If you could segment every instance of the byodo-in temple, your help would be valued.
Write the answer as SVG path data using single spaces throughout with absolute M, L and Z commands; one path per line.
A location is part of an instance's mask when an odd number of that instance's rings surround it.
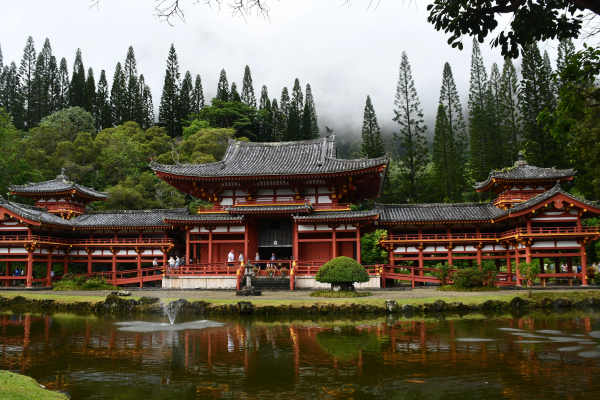
M 335 136 L 307 141 L 282 143 L 253 143 L 230 141 L 222 161 L 205 164 L 151 165 L 157 176 L 178 190 L 214 205 L 191 215 L 186 208 L 171 210 L 89 211 L 85 205 L 107 199 L 107 194 L 70 182 L 64 172 L 51 181 L 11 187 L 11 194 L 32 199 L 36 206 L 28 206 L 0 198 L 0 261 L 7 266 L 1 279 L 7 285 L 20 282 L 28 287 L 37 284 L 49 285 L 68 271 L 71 265 L 84 265 L 87 276 L 103 274 L 115 285 L 140 285 L 160 282 L 165 288 L 239 288 L 243 278 L 241 257 L 262 266 L 259 276 L 266 275 L 265 267 L 276 267 L 273 280 L 277 279 L 290 289 L 320 287 L 314 276 L 322 264 L 338 255 L 361 260 L 360 236 L 378 229 L 388 230 L 379 243 L 388 253 L 387 264 L 367 266 L 371 280 L 357 287 L 379 287 L 408 282 L 412 285 L 438 281 L 430 273 L 435 263 L 467 260 L 472 265 L 479 265 L 485 260 L 494 260 L 499 270 L 496 285 L 521 285 L 518 263 L 553 259 L 556 270 L 541 274 L 543 284 L 550 279 L 577 280 L 588 285 L 585 246 L 599 237 L 598 226 L 584 226 L 583 220 L 600 214 L 600 205 L 568 193 L 561 186 L 574 178 L 575 170 L 530 166 L 521 155 L 513 167 L 491 172 L 487 180 L 476 184 L 476 191 L 493 193 L 495 200 L 481 203 L 410 204 L 396 205 L 375 203 L 370 211 L 354 211 L 351 206 L 380 196 L 388 165 L 388 158 L 346 160 L 338 158 Z M 185 262 L 177 268 L 167 268 L 169 257 L 185 256 Z M 34 276 L 34 265 L 45 265 L 43 276 Z M 13 276 L 14 264 L 24 268 L 23 276 Z M 569 265 L 566 272 L 559 268 L 564 264 Z M 234 262 L 227 259 L 233 250 Z M 152 266 L 156 258 L 160 266 Z

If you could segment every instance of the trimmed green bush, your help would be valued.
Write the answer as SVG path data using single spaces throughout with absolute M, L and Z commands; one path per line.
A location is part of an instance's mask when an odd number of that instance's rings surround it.
M 456 287 L 460 289 L 470 289 L 476 287 L 482 287 L 486 278 L 486 273 L 476 268 L 466 268 L 454 272 L 452 275 L 452 279 Z
M 327 290 L 329 291 L 317 291 L 310 294 L 310 297 L 338 298 L 350 298 L 365 297 L 372 296 L 372 293 L 368 292 L 344 291 L 336 291 L 338 292 Z
M 53 290 L 59 291 L 94 290 L 109 290 L 120 289 L 120 287 L 116 287 L 107 282 L 106 278 L 96 277 L 75 276 L 67 273 L 60 281 L 58 281 L 53 284 Z
M 363 283 L 368 282 L 370 278 L 365 268 L 355 260 L 349 257 L 341 256 L 342 257 L 337 257 L 327 262 L 320 268 L 315 277 L 316 281 L 324 283 L 347 283 L 352 284 L 358 282 Z

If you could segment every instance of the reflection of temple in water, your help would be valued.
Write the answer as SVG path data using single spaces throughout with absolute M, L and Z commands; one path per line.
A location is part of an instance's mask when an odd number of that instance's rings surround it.
M 571 356 L 554 351 L 549 353 L 544 345 L 526 345 L 519 342 L 520 336 L 499 330 L 499 326 L 528 330 L 555 329 L 557 321 L 507 317 L 504 321 L 482 319 L 476 322 L 462 319 L 436 320 L 387 320 L 382 317 L 362 320 L 327 320 L 237 319 L 223 327 L 192 331 L 136 333 L 119 331 L 110 318 L 78 317 L 66 314 L 52 316 L 1 315 L 0 369 L 16 370 L 26 374 L 49 377 L 43 384 L 50 388 L 60 389 L 71 380 L 84 379 L 118 382 L 128 376 L 145 385 L 178 384 L 195 385 L 197 394 L 216 395 L 222 392 L 238 395 L 249 390 L 279 392 L 305 390 L 333 394 L 351 390 L 338 382 L 350 382 L 354 390 L 369 390 L 380 395 L 393 388 L 397 380 L 418 382 L 436 378 L 430 385 L 444 385 L 445 389 L 463 390 L 460 382 L 451 382 L 457 373 L 475 376 L 486 370 L 497 370 L 498 383 L 510 394 L 514 374 L 535 381 L 541 386 L 553 384 L 552 379 L 575 373 L 571 368 L 582 364 Z M 561 322 L 562 328 L 590 332 L 592 323 L 590 316 L 583 315 L 579 318 Z M 493 342 L 458 342 L 456 338 L 476 338 L 499 339 Z M 587 368 L 576 370 L 580 380 L 592 372 Z

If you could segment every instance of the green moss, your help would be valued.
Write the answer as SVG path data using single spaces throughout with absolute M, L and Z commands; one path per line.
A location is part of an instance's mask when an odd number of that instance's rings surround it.
M 343 283 L 368 282 L 370 278 L 365 268 L 355 260 L 349 257 L 341 256 L 342 257 L 337 257 L 327 262 L 320 268 L 315 277 L 316 281 L 324 283 Z
M 492 292 L 499 291 L 502 290 L 498 287 L 492 286 L 493 287 L 484 286 L 478 287 L 464 288 L 458 287 L 454 285 L 445 285 L 447 286 L 442 286 L 437 289 L 437 290 L 442 291 L 446 291 L 469 292 Z
M 39 385 L 37 381 L 29 377 L 8 371 L 0 371 L 0 398 L 6 400 L 47 400 L 64 400 L 69 398 L 66 395 L 44 389 Z
M 368 292 L 343 291 L 317 291 L 310 294 L 310 297 L 338 298 L 352 298 L 365 297 L 372 296 L 372 293 Z

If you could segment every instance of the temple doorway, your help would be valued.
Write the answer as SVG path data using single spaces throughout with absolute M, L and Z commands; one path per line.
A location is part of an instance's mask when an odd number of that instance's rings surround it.
M 290 218 L 261 218 L 258 222 L 258 250 L 261 260 L 269 260 L 273 252 L 279 260 L 292 259 L 293 255 L 293 224 Z

